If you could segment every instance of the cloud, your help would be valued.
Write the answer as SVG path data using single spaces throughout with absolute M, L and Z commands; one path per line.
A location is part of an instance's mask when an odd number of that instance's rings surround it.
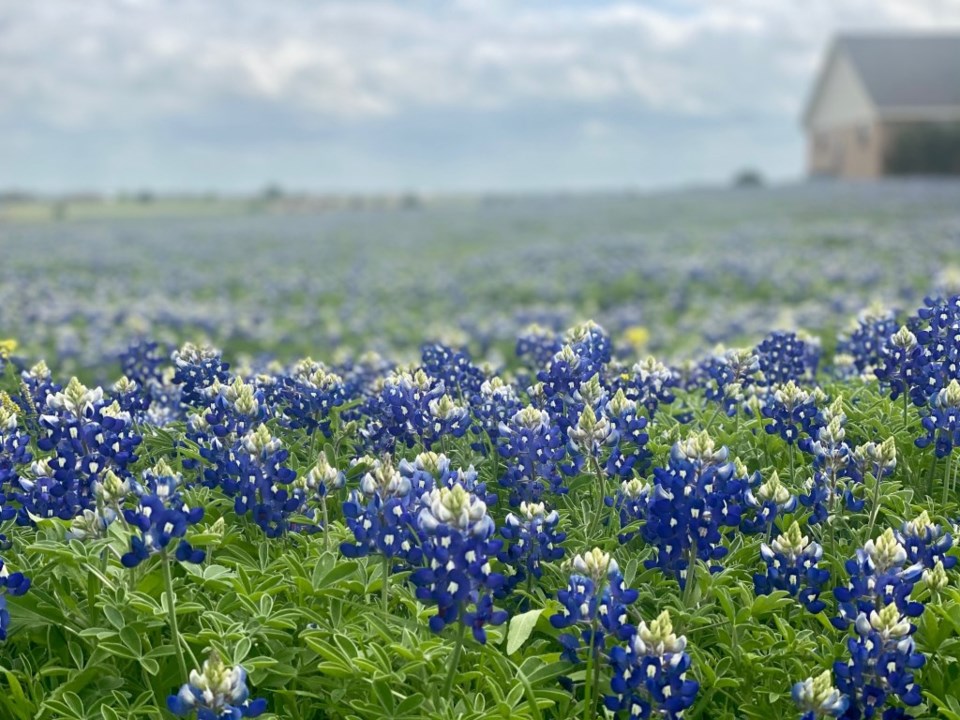
M 142 147 L 151 138 L 182 142 L 202 156 L 220 135 L 235 140 L 234 153 L 290 138 L 290 143 L 365 136 L 349 129 L 358 125 L 387 137 L 413 125 L 434 126 L 436 117 L 471 117 L 509 135 L 526 136 L 516 124 L 538 107 L 565 107 L 566 117 L 540 117 L 586 142 L 614 136 L 608 127 L 624 127 L 624 113 L 725 122 L 737 118 L 761 118 L 793 128 L 826 41 L 837 29 L 938 27 L 960 24 L 960 5 L 953 0 L 742 0 L 661 0 L 657 2 L 591 2 L 564 0 L 425 2 L 338 1 L 178 0 L 48 0 L 6 4 L 0 19 L 0 128 L 5 133 L 0 149 L 21 157 L 52 141 L 103 144 L 105 138 Z M 0 182 L 16 182 L 8 165 Z

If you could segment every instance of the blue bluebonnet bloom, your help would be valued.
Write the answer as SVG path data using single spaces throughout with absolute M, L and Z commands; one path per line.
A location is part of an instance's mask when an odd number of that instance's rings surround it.
M 917 446 L 923 448 L 934 443 L 936 457 L 941 458 L 948 456 L 956 445 L 960 445 L 960 384 L 956 379 L 952 379 L 946 387 L 930 397 L 928 413 L 922 420 L 922 426 L 927 434 L 915 441 Z
M 651 453 L 646 449 L 650 437 L 645 431 L 648 419 L 638 414 L 637 401 L 628 399 L 621 387 L 604 406 L 604 414 L 612 427 L 612 436 L 607 440 L 610 450 L 605 466 L 606 473 L 612 477 L 629 478 L 636 472 L 641 472 L 646 469 Z
M 37 446 L 41 452 L 53 452 L 51 456 L 33 462 L 30 472 L 17 478 L 15 497 L 20 503 L 17 520 L 18 524 L 25 525 L 32 523 L 31 516 L 56 517 L 69 520 L 94 506 L 94 484 L 108 469 L 123 477 L 128 474 L 127 467 L 138 459 L 135 452 L 142 438 L 133 431 L 132 420 L 129 413 L 122 410 L 116 402 L 106 403 L 101 388 L 87 388 L 74 377 L 64 390 L 46 395 L 46 404 L 39 418 Z
M 41 360 L 30 368 L 21 372 L 21 381 L 24 392 L 18 402 L 24 410 L 35 416 L 46 407 L 47 396 L 61 391 L 61 386 L 53 381 L 52 374 L 45 361 Z
M 645 517 L 650 489 L 650 485 L 638 478 L 634 478 L 622 482 L 617 494 L 608 503 L 612 502 L 613 506 L 618 512 L 621 530 L 640 520 Z M 625 544 L 638 534 L 639 529 L 618 533 L 618 539 L 621 544 Z
M 132 343 L 120 354 L 119 359 L 123 375 L 141 386 L 146 386 L 153 381 L 161 381 L 163 373 L 161 366 L 165 358 L 170 356 L 165 348 L 161 348 L 158 342 L 144 339 Z
M 948 298 L 925 299 L 925 307 L 919 308 L 913 330 L 922 349 L 922 354 L 914 387 L 911 391 L 911 398 L 916 405 L 922 407 L 941 390 L 947 387 L 950 380 L 960 377 L 960 294 Z
M 612 693 L 605 697 L 605 706 L 618 718 L 641 720 L 652 717 L 659 717 L 671 720 L 681 718 L 686 710 L 693 705 L 699 689 L 699 683 L 685 677 L 692 661 L 686 651 L 686 638 L 674 633 L 669 613 L 664 611 L 648 625 L 642 621 L 623 646 L 618 645 L 610 651 L 610 663 L 613 673 L 610 685 Z
M 636 590 L 627 588 L 616 561 L 597 547 L 588 552 L 573 557 L 571 564 L 574 571 L 570 576 L 567 587 L 558 591 L 557 596 L 563 607 L 560 611 L 549 618 L 551 623 L 556 629 L 579 628 L 578 635 L 566 633 L 558 638 L 563 648 L 562 656 L 572 662 L 577 662 L 581 644 L 592 652 L 603 652 L 608 634 L 623 640 L 631 636 L 636 629 L 627 620 L 627 606 L 636 601 L 638 594 Z
M 229 365 L 222 360 L 221 351 L 209 346 L 197 346 L 192 343 L 187 343 L 172 353 L 172 358 L 175 368 L 173 382 L 181 386 L 181 400 L 185 405 L 199 407 L 206 406 L 206 390 L 216 382 L 227 383 Z
M 798 523 L 794 521 L 785 533 L 773 539 L 769 545 L 765 543 L 761 544 L 761 556 L 766 566 L 765 574 L 754 574 L 754 587 L 757 595 L 768 594 L 776 590 L 783 590 L 799 600 L 811 613 L 817 613 L 825 609 L 825 603 L 819 598 L 823 585 L 829 580 L 830 572 L 817 566 L 823 553 L 821 546 L 802 534 Z
M 28 434 L 21 431 L 19 425 L 22 410 L 6 393 L 0 392 L 0 521 L 8 521 L 17 515 L 17 509 L 9 503 L 14 494 L 9 492 L 7 488 L 14 489 L 19 480 L 18 467 L 30 463 L 33 457 L 29 447 L 30 438 Z
M 778 473 L 774 470 L 766 481 L 761 482 L 759 472 L 749 477 L 746 468 L 739 468 L 735 458 L 734 465 L 736 469 L 735 476 L 739 478 L 745 478 L 746 482 L 740 528 L 744 533 L 769 533 L 774 526 L 776 516 L 794 512 L 797 506 L 798 498 L 780 481 Z
M 692 434 L 687 440 L 678 442 L 672 448 L 667 468 L 654 468 L 654 486 L 647 497 L 644 524 L 641 531 L 644 540 L 656 548 L 655 557 L 644 562 L 647 567 L 658 567 L 678 580 L 681 587 L 685 587 L 690 561 L 697 558 L 706 562 L 716 561 L 727 553 L 727 548 L 721 544 L 723 537 L 720 529 L 739 526 L 741 518 L 741 505 L 744 483 L 735 477 L 735 465 L 729 461 L 727 448 L 717 446 L 706 431 Z M 711 570 L 717 570 L 720 566 L 711 565 Z
M 203 507 L 190 508 L 183 500 L 178 489 L 183 479 L 162 459 L 153 469 L 143 472 L 143 483 L 132 483 L 133 492 L 139 499 L 136 509 L 127 509 L 122 513 L 129 526 L 139 532 L 131 537 L 130 550 L 121 557 L 122 564 L 129 568 L 135 567 L 155 553 L 165 550 L 172 542 L 177 541 L 175 556 L 179 562 L 201 563 L 205 557 L 205 552 L 192 547 L 184 538 L 188 527 L 199 522 L 204 517 Z
M 875 540 L 868 540 L 862 549 L 856 550 L 856 557 L 847 561 L 845 567 L 849 575 L 848 585 L 834 588 L 834 596 L 839 603 L 838 616 L 830 620 L 837 629 L 845 629 L 862 613 L 868 613 L 893 602 L 906 617 L 917 617 L 923 612 L 923 605 L 909 598 L 914 586 L 922 576 L 923 566 L 919 563 L 908 564 L 907 552 L 897 538 L 892 529 L 888 528 Z
M 504 583 L 503 575 L 493 572 L 490 563 L 502 546 L 502 542 L 492 538 L 495 528 L 485 503 L 460 485 L 456 484 L 452 487 L 435 488 L 425 497 L 417 518 L 417 524 L 423 535 L 422 551 L 426 566 L 415 570 L 409 578 L 416 587 L 416 595 L 419 600 L 436 605 L 437 613 L 430 620 L 430 630 L 439 633 L 448 625 L 460 621 L 471 628 L 474 638 L 481 643 L 486 643 L 485 626 L 503 624 L 508 613 L 494 610 L 490 594 Z
M 500 377 L 493 377 L 483 382 L 478 392 L 474 394 L 471 400 L 471 405 L 476 421 L 471 427 L 471 431 L 478 436 L 486 435 L 492 445 L 496 446 L 499 439 L 499 425 L 508 421 L 522 407 L 513 386 L 505 382 Z M 486 455 L 488 451 L 486 444 L 478 441 L 472 445 L 474 449 Z
M 744 400 L 746 392 L 755 384 L 760 367 L 759 357 L 753 349 L 729 349 L 718 355 L 709 356 L 700 366 L 699 373 L 707 400 L 719 403 L 726 415 L 733 416 Z
M 816 429 L 817 409 L 813 395 L 790 380 L 786 384 L 774 387 L 771 393 L 767 396 L 762 409 L 763 415 L 772 421 L 764 427 L 768 434 L 779 434 L 788 444 L 793 445 L 801 438 L 801 433 L 805 432 L 812 435 Z
M 23 595 L 30 588 L 31 580 L 19 572 L 10 573 L 3 560 L 0 558 L 0 641 L 6 641 L 10 622 L 9 611 L 7 607 L 6 595 L 17 596 Z
M 895 400 L 902 394 L 911 395 L 920 379 L 925 363 L 922 347 L 918 344 L 916 335 L 903 325 L 898 331 L 891 336 L 881 352 L 879 363 L 874 372 L 881 385 L 889 389 L 890 398 Z
M 438 437 L 434 430 L 434 424 L 437 419 L 431 412 L 431 401 L 438 400 L 446 393 L 443 381 L 431 377 L 422 368 L 413 372 L 397 370 L 381 381 L 379 391 L 368 401 L 364 409 L 367 422 L 361 433 L 371 449 L 380 452 L 392 451 L 398 441 L 410 447 L 422 442 L 427 450 Z
M 814 342 L 802 340 L 796 333 L 777 331 L 769 334 L 757 347 L 756 351 L 761 372 L 767 384 L 771 386 L 791 381 L 798 382 L 814 378 L 819 358 L 819 349 Z
M 304 428 L 310 435 L 318 430 L 326 436 L 330 437 L 331 413 L 333 409 L 344 404 L 347 400 L 347 391 L 343 378 L 307 358 L 296 364 L 291 375 L 280 376 L 274 396 L 283 414 L 287 426 L 294 428 Z
M 291 495 L 297 500 L 301 513 L 315 521 L 314 527 L 306 528 L 294 528 L 312 531 L 322 527 L 325 531 L 328 527 L 327 497 L 330 493 L 345 487 L 345 474 L 329 463 L 325 452 L 320 452 L 316 463 L 309 471 L 297 477 L 291 485 Z M 318 508 L 321 516 L 317 518 Z
M 855 483 L 862 481 L 862 476 L 857 472 L 850 447 L 845 441 L 845 427 L 846 417 L 842 410 L 842 397 L 837 397 L 831 405 L 821 411 L 820 416 L 821 425 L 817 431 L 816 440 L 810 439 L 802 447 L 813 455 L 814 473 L 805 485 L 806 493 L 799 497 L 801 504 L 813 510 L 808 522 L 812 525 L 824 523 L 838 509 L 841 501 L 852 511 L 861 511 L 865 501 L 854 494 Z
M 909 717 L 902 707 L 889 704 L 894 700 L 910 708 L 919 705 L 922 700 L 921 688 L 914 680 L 913 671 L 925 664 L 925 656 L 917 651 L 912 637 L 915 627 L 894 602 L 859 613 L 854 624 L 856 635 L 847 639 L 849 658 L 846 662 L 838 660 L 833 665 L 839 691 L 847 696 L 850 704 L 842 717 L 851 720 L 873 717 L 881 711 L 884 720 L 895 720 Z
M 523 360 L 528 360 L 532 367 L 544 367 L 550 360 L 562 347 L 562 343 L 556 332 L 536 324 L 529 326 L 518 336 L 515 351 L 517 357 Z
M 834 687 L 831 671 L 827 670 L 816 677 L 811 677 L 799 682 L 795 683 L 792 689 L 792 696 L 801 712 L 799 720 L 821 720 L 825 718 L 833 718 L 841 716 L 846 711 L 849 704 L 849 699 Z
M 361 479 L 359 491 L 354 490 L 342 507 L 346 522 L 355 539 L 355 543 L 343 542 L 340 550 L 346 557 L 356 557 L 379 553 L 389 558 L 403 558 L 415 564 L 419 559 L 419 544 L 415 525 L 416 499 L 409 478 L 403 476 L 393 464 L 389 456 L 385 455 L 382 459 L 372 461 L 370 470 Z
M 432 377 L 442 380 L 449 392 L 453 393 L 455 398 L 469 398 L 480 390 L 481 385 L 484 381 L 483 371 L 471 362 L 470 353 L 465 349 L 455 349 L 440 343 L 422 345 L 421 352 L 424 370 Z
M 206 482 L 217 482 L 226 494 L 234 498 L 234 510 L 239 515 L 251 513 L 253 519 L 264 531 L 268 537 L 277 537 L 288 529 L 290 515 L 300 509 L 301 499 L 292 490 L 291 486 L 296 477 L 296 472 L 285 465 L 290 453 L 278 438 L 274 437 L 266 425 L 259 425 L 236 440 L 227 455 L 221 456 L 218 468 L 205 470 Z
M 900 531 L 894 534 L 905 550 L 908 562 L 912 564 L 918 563 L 928 570 L 932 570 L 939 562 L 946 571 L 952 568 L 957 564 L 957 557 L 946 553 L 953 547 L 952 535 L 948 532 L 944 532 L 940 526 L 932 522 L 925 509 L 917 517 L 902 524 Z
M 840 337 L 836 351 L 851 356 L 858 372 L 862 374 L 878 367 L 888 347 L 891 337 L 897 330 L 895 312 L 878 305 L 874 305 L 861 312 L 846 333 Z
M 625 388 L 625 392 L 628 398 L 637 401 L 639 405 L 645 409 L 647 417 L 652 421 L 660 404 L 672 404 L 675 399 L 674 391 L 681 383 L 680 376 L 670 368 L 652 356 L 648 356 L 646 359 L 633 365 L 632 370 L 632 375 Z
M 566 533 L 558 530 L 559 516 L 556 510 L 547 511 L 543 503 L 531 503 L 521 502 L 518 514 L 510 513 L 506 516 L 504 525 L 500 529 L 500 534 L 506 541 L 504 547 L 498 554 L 498 559 L 506 565 L 513 567 L 514 573 L 506 578 L 505 589 L 511 589 L 530 576 L 538 579 L 542 577 L 542 563 L 555 561 L 563 558 L 564 550 L 561 544 L 566 538 Z
M 255 719 L 266 710 L 266 699 L 250 699 L 246 673 L 242 666 L 228 667 L 215 650 L 204 663 L 201 671 L 192 669 L 188 682 L 183 685 L 178 694 L 168 696 L 167 704 L 169 711 L 182 718 L 196 713 L 196 720 L 239 720 L 246 717 Z
M 528 406 L 513 415 L 509 422 L 500 424 L 498 452 L 509 462 L 499 481 L 501 485 L 510 490 L 510 504 L 517 507 L 521 501 L 538 502 L 544 490 L 544 480 L 554 494 L 566 492 L 559 466 L 566 455 L 566 450 L 560 429 L 545 410 Z

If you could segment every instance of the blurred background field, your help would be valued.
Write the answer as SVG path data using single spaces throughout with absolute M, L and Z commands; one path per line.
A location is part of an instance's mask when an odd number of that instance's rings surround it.
M 265 353 L 286 361 L 308 354 L 328 361 L 368 349 L 413 358 L 422 341 L 440 339 L 468 345 L 481 358 L 508 363 L 517 336 L 533 322 L 557 331 L 588 317 L 600 322 L 623 344 L 673 360 L 697 356 L 716 343 L 754 342 L 772 328 L 803 329 L 820 334 L 828 350 L 838 329 L 872 301 L 908 311 L 936 287 L 957 283 L 950 268 L 960 263 L 960 181 L 889 181 L 857 185 L 824 183 L 753 189 L 709 189 L 648 193 L 305 199 L 283 197 L 72 203 L 57 220 L 49 204 L 17 205 L 0 223 L 0 326 L 28 352 L 69 368 L 110 376 L 116 356 L 133 340 L 146 336 L 174 345 L 187 340 L 205 340 L 254 360 Z

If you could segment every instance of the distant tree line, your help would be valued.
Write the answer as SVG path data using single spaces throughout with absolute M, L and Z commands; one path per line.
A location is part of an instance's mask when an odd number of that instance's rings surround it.
M 890 175 L 960 175 L 960 123 L 929 124 L 908 125 L 897 132 L 886 156 L 886 169 Z

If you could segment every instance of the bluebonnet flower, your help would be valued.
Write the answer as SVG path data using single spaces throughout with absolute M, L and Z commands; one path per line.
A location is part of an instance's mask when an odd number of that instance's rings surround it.
M 423 429 L 422 440 L 425 447 L 429 449 L 437 442 L 446 436 L 460 438 L 470 429 L 471 420 L 468 408 L 456 402 L 448 394 L 444 394 L 428 402 L 429 422 Z
M 685 710 L 692 706 L 699 690 L 699 683 L 686 677 L 691 661 L 686 649 L 686 638 L 674 633 L 669 613 L 664 611 L 648 625 L 644 620 L 623 646 L 615 646 L 610 653 L 610 662 L 613 672 L 610 685 L 612 694 L 605 696 L 605 707 L 614 713 L 614 717 L 641 720 L 652 717 L 659 717 L 671 720 L 682 718 Z
M 647 449 L 649 436 L 646 431 L 647 419 L 638 413 L 637 401 L 628 399 L 621 387 L 604 407 L 604 412 L 612 427 L 612 433 L 607 442 L 610 447 L 610 452 L 605 465 L 605 470 L 610 477 L 628 479 L 635 473 L 645 470 L 651 454 Z
M 167 702 L 168 709 L 177 716 L 184 717 L 196 712 L 196 720 L 239 720 L 246 717 L 255 718 L 265 712 L 267 703 L 265 699 L 250 699 L 246 673 L 242 666 L 228 667 L 215 650 L 204 663 L 202 671 L 192 670 L 188 682 L 183 685 L 178 694 L 169 696 Z
M 707 399 L 718 403 L 727 416 L 733 416 L 744 400 L 745 394 L 755 383 L 760 367 L 759 357 L 753 349 L 728 349 L 721 355 L 712 356 L 702 363 L 700 371 L 704 377 L 703 382 L 705 395 Z
M 879 366 L 892 336 L 897 330 L 895 312 L 876 304 L 861 312 L 848 330 L 839 340 L 836 352 L 851 355 L 858 372 L 862 374 L 872 371 Z
M 650 489 L 650 485 L 638 478 L 622 481 L 620 488 L 614 498 L 608 500 L 616 510 L 619 516 L 621 530 L 640 520 L 645 517 Z M 638 534 L 639 530 L 618 533 L 618 539 L 621 544 L 625 544 Z
M 952 569 L 957 563 L 957 557 L 946 553 L 953 547 L 952 535 L 948 532 L 943 532 L 941 527 L 932 522 L 925 509 L 914 519 L 903 523 L 899 532 L 895 532 L 895 536 L 905 550 L 908 562 L 912 564 L 918 563 L 928 570 L 932 570 L 939 562 L 946 571 Z
M 320 522 L 320 526 L 326 531 L 329 527 L 327 500 L 329 494 L 344 487 L 345 483 L 345 474 L 329 463 L 325 452 L 320 452 L 314 467 L 307 472 L 295 478 L 291 485 L 291 495 L 298 501 L 298 505 L 305 516 Z M 320 518 L 316 518 L 317 504 L 320 510 Z M 313 530 L 318 529 L 316 525 L 307 530 Z
M 444 454 L 427 451 L 417 455 L 413 461 L 402 459 L 398 466 L 399 473 L 410 482 L 413 495 L 417 498 L 421 498 L 435 488 L 444 487 L 451 488 L 455 485 L 461 485 L 469 492 L 476 495 L 489 506 L 496 504 L 498 498 L 496 493 L 488 492 L 486 482 L 480 482 L 478 474 L 472 465 L 466 468 L 452 468 L 450 459 Z
M 206 405 L 205 390 L 217 382 L 224 383 L 228 381 L 229 364 L 223 362 L 220 351 L 210 346 L 197 346 L 192 343 L 187 343 L 172 353 L 172 358 L 175 368 L 173 382 L 181 386 L 181 401 L 186 405 L 199 407 Z
M 437 613 L 430 620 L 430 629 L 438 634 L 448 625 L 459 621 L 471 628 L 474 638 L 481 643 L 486 643 L 485 626 L 502 624 L 506 620 L 507 612 L 494 610 L 489 595 L 504 583 L 504 577 L 492 570 L 490 563 L 502 546 L 501 541 L 492 538 L 495 527 L 484 502 L 459 485 L 436 488 L 425 497 L 416 521 L 424 536 L 422 550 L 426 566 L 415 570 L 409 578 L 416 587 L 416 595 L 419 600 L 437 605 Z
M 846 662 L 839 660 L 833 664 L 838 690 L 847 696 L 850 704 L 842 717 L 848 720 L 873 717 L 882 711 L 883 720 L 895 720 L 909 716 L 900 706 L 890 706 L 891 701 L 897 701 L 909 707 L 917 706 L 922 702 L 921 688 L 914 680 L 913 671 L 925 664 L 925 656 L 916 650 L 912 634 L 915 628 L 897 605 L 891 602 L 876 609 L 865 610 L 859 613 L 854 624 L 856 635 L 847 639 L 847 650 L 850 656 Z
M 74 377 L 64 390 L 47 395 L 46 406 L 39 420 L 38 449 L 43 452 L 54 452 L 52 456 L 33 462 L 30 473 L 17 478 L 17 485 L 22 492 L 14 492 L 20 504 L 17 520 L 18 524 L 25 525 L 32 523 L 31 516 L 56 517 L 69 520 L 94 506 L 94 484 L 108 469 L 126 477 L 128 466 L 137 460 L 135 452 L 142 438 L 133 431 L 132 418 L 115 402 L 106 404 L 101 387 L 89 389 Z
M 279 439 L 273 436 L 266 425 L 259 425 L 234 442 L 227 456 L 221 460 L 219 467 L 205 470 L 206 482 L 217 482 L 226 494 L 234 498 L 234 510 L 239 515 L 252 514 L 252 518 L 264 531 L 268 537 L 276 537 L 287 531 L 290 515 L 300 509 L 301 500 L 292 490 L 291 485 L 296 477 L 296 472 L 285 465 L 290 454 Z
M 493 446 L 497 445 L 499 437 L 499 425 L 509 420 L 521 407 L 516 391 L 512 385 L 505 383 L 500 377 L 492 377 L 483 382 L 478 392 L 474 394 L 471 400 L 471 405 L 476 421 L 471 427 L 473 433 L 480 436 L 485 434 Z M 484 442 L 476 442 L 471 446 L 476 450 L 485 454 L 489 451 Z
M 23 595 L 30 588 L 31 580 L 19 572 L 10 573 L 3 560 L 0 558 L 0 642 L 7 639 L 10 621 L 10 617 L 6 599 L 6 595 L 17 596 Z
M 20 403 L 24 410 L 33 416 L 37 416 L 46 406 L 48 396 L 59 392 L 63 389 L 53 381 L 51 372 L 45 361 L 41 360 L 30 368 L 21 372 L 21 386 L 24 391 L 23 395 L 20 399 Z
M 19 423 L 22 410 L 5 392 L 0 392 L 0 521 L 6 521 L 14 518 L 17 514 L 17 509 L 8 503 L 14 494 L 8 494 L 7 488 L 15 489 L 19 483 L 18 467 L 30 463 L 33 458 L 29 445 L 30 436 L 20 430 Z
M 946 387 L 938 392 L 930 398 L 929 407 L 929 414 L 922 419 L 922 427 L 927 432 L 925 436 L 918 438 L 915 442 L 918 447 L 923 448 L 934 442 L 936 458 L 948 457 L 956 445 L 960 445 L 960 384 L 956 379 L 952 379 Z
M 654 485 L 647 498 L 644 524 L 641 531 L 644 540 L 656 548 L 655 557 L 644 562 L 647 567 L 658 567 L 678 580 L 681 587 L 685 587 L 691 561 L 698 558 L 706 562 L 715 561 L 727 554 L 727 549 L 722 543 L 721 529 L 739 526 L 741 518 L 741 503 L 744 483 L 735 477 L 735 465 L 729 461 L 727 447 L 717 447 L 710 435 L 704 431 L 690 435 L 687 440 L 675 443 L 671 451 L 668 468 L 654 468 Z M 710 570 L 720 569 L 715 564 Z
M 572 558 L 571 565 L 574 571 L 570 576 L 567 587 L 558 591 L 557 598 L 563 606 L 560 611 L 549 618 L 552 626 L 558 629 L 579 628 L 579 635 L 564 633 L 558 639 L 563 648 L 562 656 L 572 662 L 578 662 L 578 652 L 582 644 L 595 654 L 603 651 L 608 633 L 622 640 L 633 634 L 635 628 L 627 622 L 627 606 L 635 602 L 638 596 L 637 591 L 626 587 L 623 577 L 615 560 L 597 547 L 590 551 Z
M 838 616 L 831 619 L 832 624 L 839 629 L 844 630 L 862 613 L 869 613 L 891 603 L 895 604 L 903 614 L 909 617 L 917 617 L 923 612 L 922 603 L 911 600 L 910 595 L 915 585 L 922 575 L 923 565 L 919 563 L 908 564 L 907 552 L 891 528 L 887 528 L 876 541 L 868 540 L 862 549 L 856 550 L 856 556 L 845 563 L 849 578 L 848 585 L 834 588 L 834 596 L 839 603 Z
M 775 386 L 767 397 L 762 409 L 763 415 L 772 421 L 764 427 L 768 434 L 779 434 L 788 444 L 793 445 L 800 439 L 802 431 L 812 435 L 816 429 L 817 410 L 814 397 L 791 380 L 781 386 Z
M 506 578 L 505 589 L 510 590 L 524 580 L 531 577 L 538 579 L 542 577 L 542 562 L 554 562 L 564 557 L 564 550 L 561 544 L 566 538 L 566 533 L 558 530 L 559 516 L 556 510 L 547 511 L 543 503 L 531 503 L 521 502 L 518 514 L 510 513 L 506 516 L 504 525 L 500 529 L 500 533 L 506 541 L 504 547 L 498 554 L 498 558 L 501 562 L 514 568 L 514 573 Z
M 766 532 L 770 532 L 777 516 L 791 513 L 796 509 L 798 498 L 780 481 L 778 473 L 774 470 L 766 481 L 761 482 L 758 472 L 746 481 L 750 484 L 745 487 L 740 529 L 747 534 Z M 747 478 L 746 468 L 740 468 L 735 458 L 735 477 Z
M 547 365 L 550 360 L 562 347 L 562 343 L 556 333 L 536 323 L 527 327 L 518 337 L 515 350 L 517 357 L 523 360 L 528 360 L 532 367 L 542 367 Z
M 165 358 L 169 356 L 168 352 L 160 347 L 159 342 L 143 339 L 131 343 L 119 356 L 120 365 L 124 376 L 141 386 L 146 386 L 152 381 L 160 381 L 163 373 L 161 367 Z
M 645 409 L 647 417 L 652 421 L 657 410 L 661 404 L 670 404 L 674 402 L 675 398 L 674 390 L 680 386 L 680 377 L 670 368 L 652 356 L 648 356 L 646 359 L 633 365 L 631 379 L 626 383 L 625 392 L 628 398 L 634 400 Z
M 294 428 L 305 428 L 309 434 L 319 430 L 326 436 L 330 437 L 331 411 L 347 402 L 347 390 L 342 377 L 325 369 L 322 365 L 307 358 L 297 363 L 291 375 L 281 377 L 275 396 L 288 426 Z
M 800 720 L 821 720 L 825 718 L 833 718 L 841 716 L 846 711 L 849 704 L 849 699 L 834 687 L 831 671 L 827 670 L 816 677 L 811 677 L 799 682 L 795 683 L 792 689 L 792 697 L 801 711 Z
M 819 598 L 823 585 L 829 580 L 830 574 L 828 570 L 817 568 L 823 552 L 821 546 L 802 534 L 798 523 L 794 521 L 785 533 L 772 540 L 771 544 L 761 543 L 761 556 L 766 566 L 765 574 L 754 574 L 754 587 L 757 595 L 768 594 L 776 590 L 783 590 L 799 600 L 811 613 L 817 613 L 825 609 L 825 603 Z
M 895 400 L 902 394 L 911 395 L 919 380 L 925 364 L 922 347 L 918 344 L 916 335 L 903 325 L 896 333 L 891 336 L 881 352 L 880 360 L 874 372 L 881 385 L 889 389 L 890 398 Z
M 162 459 L 155 467 L 143 473 L 143 483 L 132 483 L 132 489 L 139 499 L 137 509 L 124 509 L 123 516 L 126 521 L 137 533 L 130 538 L 130 550 L 121 557 L 122 564 L 129 568 L 135 567 L 155 553 L 163 551 L 174 541 L 178 541 L 175 554 L 176 559 L 181 562 L 201 563 L 205 557 L 205 552 L 193 548 L 184 538 L 188 527 L 199 522 L 204 517 L 203 507 L 190 508 L 183 500 L 178 489 L 183 479 Z
M 577 423 L 569 428 L 567 433 L 572 453 L 581 453 L 584 457 L 599 458 L 602 450 L 605 446 L 617 438 L 613 426 L 607 418 L 602 415 L 598 418 L 592 407 L 588 404 L 583 409 L 579 416 Z
M 364 412 L 367 422 L 361 433 L 371 448 L 380 451 L 391 451 L 398 441 L 410 447 L 422 442 L 428 448 L 436 437 L 431 430 L 435 419 L 430 410 L 430 401 L 437 400 L 445 394 L 444 382 L 431 377 L 421 368 L 413 372 L 398 369 L 380 382 L 379 392 L 367 402 Z
M 517 507 L 521 501 L 538 502 L 543 494 L 545 480 L 552 492 L 561 494 L 566 492 L 559 466 L 567 454 L 560 429 L 545 410 L 528 406 L 513 415 L 509 422 L 500 423 L 498 453 L 509 462 L 499 481 L 502 486 L 510 490 L 510 504 Z
M 342 507 L 346 522 L 355 539 L 355 543 L 343 542 L 340 551 L 347 557 L 357 557 L 373 554 L 381 554 L 388 558 L 404 558 L 415 564 L 419 561 L 419 544 L 415 526 L 415 500 L 410 481 L 395 468 L 389 456 L 385 456 L 381 459 L 373 461 L 371 469 L 361 479 L 359 492 L 355 489 Z
M 566 344 L 554 356 L 544 369 L 537 374 L 539 384 L 538 391 L 545 401 L 545 408 L 557 422 L 561 429 L 565 430 L 574 423 L 585 404 L 578 394 L 579 389 L 599 372 L 594 362 L 580 356 L 570 344 Z
M 817 431 L 816 440 L 811 439 L 803 444 L 803 449 L 813 455 L 814 473 L 805 485 L 806 493 L 799 496 L 800 503 L 813 510 L 808 522 L 812 525 L 824 523 L 838 509 L 841 500 L 848 509 L 857 512 L 863 508 L 864 500 L 854 494 L 855 483 L 862 482 L 862 476 L 857 472 L 850 447 L 845 441 L 845 427 L 846 417 L 842 410 L 842 397 L 838 396 L 831 405 L 820 412 L 821 425 Z
M 797 382 L 813 379 L 820 355 L 815 343 L 802 340 L 796 333 L 777 331 L 769 334 L 756 348 L 760 369 L 764 379 L 769 386 L 786 384 L 791 381 Z
M 480 390 L 481 385 L 484 381 L 483 372 L 471 362 L 470 354 L 464 349 L 457 350 L 440 343 L 422 345 L 421 352 L 424 370 L 431 376 L 442 380 L 448 391 L 453 392 L 457 398 L 469 398 Z

